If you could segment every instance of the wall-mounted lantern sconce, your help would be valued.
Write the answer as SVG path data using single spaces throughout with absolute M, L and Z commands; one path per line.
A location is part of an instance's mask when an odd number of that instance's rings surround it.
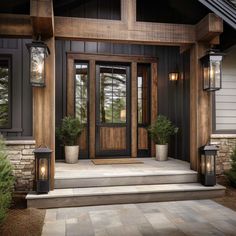
M 179 73 L 177 72 L 171 72 L 168 74 L 169 80 L 170 81 L 178 81 L 179 79 Z
M 201 183 L 206 186 L 212 186 L 216 185 L 216 157 L 218 149 L 215 145 L 207 145 L 200 147 L 200 169 Z
M 51 155 L 52 151 L 48 148 L 47 147 L 45 148 L 40 147 L 34 150 L 35 158 L 35 174 L 36 188 L 36 192 L 39 193 L 48 193 L 50 190 L 50 163 Z
M 45 61 L 46 57 L 50 54 L 50 52 L 47 46 L 44 42 L 40 41 L 34 41 L 31 43 L 26 45 L 29 51 L 30 57 L 30 82 L 32 86 L 41 87 L 45 87 Z
M 223 55 L 225 55 L 221 53 L 213 50 L 210 50 L 205 56 L 201 58 L 202 67 L 203 85 L 203 90 L 211 92 L 221 89 L 222 79 L 222 63 Z

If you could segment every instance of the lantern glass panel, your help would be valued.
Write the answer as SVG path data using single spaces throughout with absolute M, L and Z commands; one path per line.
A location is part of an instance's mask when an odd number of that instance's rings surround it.
M 201 155 L 201 174 L 205 174 L 205 155 Z
M 30 70 L 31 74 L 31 83 L 40 84 L 44 83 L 44 67 L 45 53 L 45 49 L 44 47 L 32 46 L 31 49 L 31 66 Z
M 207 174 L 214 174 L 214 155 L 210 155 L 208 156 L 207 154 L 206 159 L 206 164 L 205 162 L 206 167 L 206 170 Z
M 209 89 L 210 79 L 209 73 L 210 75 L 209 70 L 209 63 L 205 62 L 203 65 L 203 70 L 204 84 L 204 90 L 205 90 Z
M 219 56 L 212 58 L 215 60 L 211 60 L 210 63 L 210 88 L 213 88 L 220 89 L 221 85 L 221 61 L 219 57 Z
M 48 162 L 47 158 L 42 158 L 40 159 L 39 160 L 39 180 L 47 180 L 48 178 Z

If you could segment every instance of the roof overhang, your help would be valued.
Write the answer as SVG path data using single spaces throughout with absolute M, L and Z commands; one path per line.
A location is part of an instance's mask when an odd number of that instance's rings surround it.
M 236 6 L 232 0 L 197 0 L 200 2 L 220 17 L 227 23 L 236 30 Z

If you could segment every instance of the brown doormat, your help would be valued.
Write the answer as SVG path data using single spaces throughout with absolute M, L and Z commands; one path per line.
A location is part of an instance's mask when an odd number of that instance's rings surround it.
M 134 158 L 135 159 L 129 158 L 119 158 L 115 159 L 98 159 L 90 160 L 94 163 L 92 164 L 99 165 L 104 165 L 121 164 L 143 164 L 143 162 L 138 160 Z

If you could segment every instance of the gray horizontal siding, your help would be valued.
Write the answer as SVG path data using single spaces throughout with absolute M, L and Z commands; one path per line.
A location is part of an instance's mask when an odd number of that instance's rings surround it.
M 217 131 L 222 130 L 226 130 L 224 131 L 231 130 L 236 130 L 236 75 L 235 50 L 234 50 L 227 55 L 223 64 L 222 83 L 222 89 L 216 92 L 215 95 L 215 122 L 216 127 L 215 127 Z

